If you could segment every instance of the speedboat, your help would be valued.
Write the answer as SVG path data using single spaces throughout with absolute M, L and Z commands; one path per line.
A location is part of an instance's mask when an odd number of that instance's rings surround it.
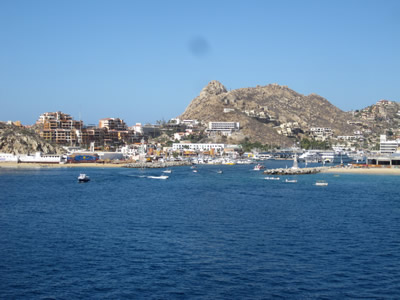
M 197 173 L 198 172 L 195 168 L 193 171 L 193 173 Z
M 222 174 L 224 172 L 222 170 L 218 170 L 217 172 L 218 174 Z
M 297 180 L 295 179 L 290 180 L 292 179 L 286 179 L 285 182 L 288 183 L 297 183 Z
M 257 164 L 253 169 L 253 170 L 258 171 L 266 168 L 262 165 L 261 164 Z
M 163 175 L 159 176 L 149 176 L 146 178 L 155 179 L 163 179 L 164 180 L 169 178 L 169 176 Z
M 86 182 L 90 181 L 90 177 L 85 174 L 80 174 L 78 177 L 78 182 Z
M 166 170 L 164 170 L 163 173 L 168 173 L 168 174 L 172 173 L 172 170 L 168 169 Z
M 318 180 L 315 184 L 317 186 L 328 186 L 328 183 L 326 181 L 322 180 Z
M 266 177 L 263 179 L 270 180 L 280 180 L 280 178 L 278 177 Z

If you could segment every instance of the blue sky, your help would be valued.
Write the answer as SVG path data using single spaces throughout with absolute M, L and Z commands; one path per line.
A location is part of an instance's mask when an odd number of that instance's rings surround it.
M 25 124 L 33 124 L 42 112 L 61 110 L 89 124 L 106 117 L 120 117 L 130 125 L 139 122 L 145 123 L 179 116 L 210 80 L 218 80 L 229 89 L 233 89 L 278 83 L 303 94 L 317 93 L 342 110 L 363 108 L 382 99 L 400 101 L 400 1 L 205 1 L 85 1 L 1 0 L 0 8 L 0 120 L 20 120 Z

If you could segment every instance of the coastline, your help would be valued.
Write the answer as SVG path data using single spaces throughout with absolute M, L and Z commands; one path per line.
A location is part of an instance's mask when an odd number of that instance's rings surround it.
M 331 173 L 350 174 L 354 174 L 375 175 L 400 175 L 400 168 L 329 168 L 321 170 L 321 173 Z
M 106 164 L 98 163 L 85 163 L 65 164 L 61 164 L 39 163 L 25 163 L 7 162 L 4 162 L 0 163 L 0 169 L 4 168 L 8 168 L 12 169 L 14 168 L 21 169 L 44 168 L 119 168 L 124 167 L 126 166 L 125 162 L 124 164 L 114 164 L 110 163 Z
M 184 162 L 169 162 L 161 163 L 157 162 L 137 163 L 131 163 L 127 162 L 121 163 L 75 163 L 60 164 L 42 163 L 28 163 L 6 162 L 0 162 L 0 169 L 17 169 L 56 168 L 164 168 L 180 166 L 188 166 L 192 164 Z

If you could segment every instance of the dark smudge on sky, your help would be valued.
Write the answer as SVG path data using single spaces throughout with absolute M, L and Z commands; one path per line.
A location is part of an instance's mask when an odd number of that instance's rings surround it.
M 188 47 L 189 45 L 189 49 L 192 54 L 197 57 L 203 57 L 207 55 L 210 50 L 210 48 L 209 44 L 205 38 L 198 36 L 193 38 L 189 41 Z

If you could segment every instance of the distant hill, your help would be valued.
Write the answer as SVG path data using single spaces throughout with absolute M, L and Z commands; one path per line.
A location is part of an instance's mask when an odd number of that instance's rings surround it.
M 196 119 L 204 122 L 215 121 L 225 121 L 240 122 L 241 133 L 232 136 L 233 139 L 239 140 L 246 136 L 255 141 L 285 145 L 292 145 L 295 140 L 300 138 L 312 127 L 331 127 L 335 135 L 344 135 L 351 134 L 355 128 L 346 122 L 353 119 L 352 115 L 337 108 L 324 98 L 316 94 L 302 95 L 284 86 L 273 84 L 248 88 L 244 88 L 228 91 L 219 81 L 211 81 L 189 105 L 180 117 L 182 119 Z M 292 127 L 293 134 L 288 137 L 277 132 L 286 126 Z
M 33 130 L 25 128 L 12 125 L 8 125 L 0 122 L 0 152 L 4 153 L 23 154 L 32 154 L 39 151 L 46 154 L 50 153 L 55 154 L 61 154 L 65 152 L 62 148 L 58 146 L 54 146 L 50 144 L 44 140 Z
M 360 110 L 354 111 L 354 117 L 359 123 L 359 127 L 368 128 L 371 130 L 372 134 L 377 135 L 382 134 L 395 135 L 400 136 L 400 103 L 392 101 L 386 100 L 381 100 L 377 102 L 377 103 Z

